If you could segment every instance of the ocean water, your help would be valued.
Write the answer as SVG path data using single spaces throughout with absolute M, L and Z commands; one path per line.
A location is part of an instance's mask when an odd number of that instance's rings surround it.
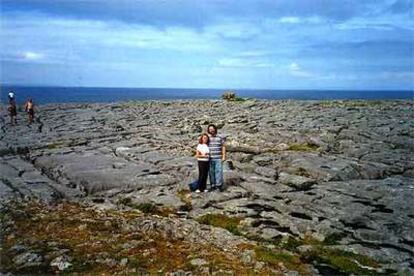
M 18 104 L 22 103 L 28 98 L 32 98 L 37 104 L 56 103 L 75 103 L 111 102 L 135 100 L 164 100 L 187 99 L 219 99 L 223 93 L 225 89 L 195 89 L 163 88 L 96 88 L 74 87 L 46 87 L 4 86 L 0 86 L 0 99 L 2 103 L 7 103 L 7 95 L 10 90 L 14 91 Z M 244 97 L 262 99 L 273 99 L 277 100 L 284 99 L 311 100 L 357 99 L 373 100 L 392 99 L 414 99 L 414 91 L 360 91 L 338 90 L 256 90 L 239 89 L 235 91 L 239 97 Z

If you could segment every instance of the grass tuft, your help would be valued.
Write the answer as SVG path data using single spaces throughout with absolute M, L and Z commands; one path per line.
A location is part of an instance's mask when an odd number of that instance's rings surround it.
M 227 230 L 235 235 L 237 235 L 241 236 L 242 234 L 238 228 L 241 218 L 233 217 L 229 217 L 225 215 L 221 214 L 207 214 L 197 219 L 197 221 L 200 223 L 209 225 L 222 228 Z
M 150 202 L 136 203 L 132 202 L 131 198 L 126 197 L 119 200 L 118 199 L 118 204 L 124 205 L 134 209 L 136 209 L 144 213 L 145 214 L 150 214 L 163 216 L 167 216 L 172 213 L 173 213 L 173 210 L 169 208 L 165 207 L 160 207 Z
M 375 269 L 379 267 L 378 263 L 370 257 L 346 251 L 324 247 L 316 246 L 313 250 L 309 252 L 302 256 L 304 260 L 311 261 L 315 261 L 319 263 L 324 263 L 330 265 L 335 268 L 345 273 L 360 275 L 377 275 L 377 271 Z
M 192 209 L 191 193 L 189 190 L 181 190 L 177 192 L 177 195 L 180 199 L 185 205 L 181 208 L 181 211 L 191 211 Z

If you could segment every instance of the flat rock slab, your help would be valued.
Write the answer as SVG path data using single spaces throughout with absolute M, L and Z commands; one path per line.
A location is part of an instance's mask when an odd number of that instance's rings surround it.
M 35 160 L 35 166 L 43 171 L 47 174 L 56 177 L 57 181 L 68 183 L 76 188 L 91 194 L 116 188 L 128 189 L 132 188 L 137 189 L 147 186 L 159 186 L 170 185 L 176 182 L 173 176 L 160 173 L 157 169 L 150 164 L 129 162 L 122 158 L 102 154 L 93 152 L 87 153 L 73 153 L 62 155 L 57 155 L 40 157 Z
M 52 202 L 59 199 L 62 199 L 65 195 L 70 198 L 76 197 L 79 193 L 72 192 L 45 176 L 30 163 L 18 157 L 11 156 L 0 158 L 0 200 L 5 201 L 13 199 L 40 199 L 48 202 Z
M 293 187 L 298 190 L 307 190 L 311 188 L 315 183 L 316 185 L 316 180 L 301 176 L 293 175 L 287 173 L 281 172 L 279 175 L 278 183 L 279 182 L 288 186 Z

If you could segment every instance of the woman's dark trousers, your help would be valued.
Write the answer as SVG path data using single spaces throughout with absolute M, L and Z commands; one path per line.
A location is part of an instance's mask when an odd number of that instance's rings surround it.
M 200 191 L 204 191 L 206 188 L 206 184 L 209 170 L 209 166 L 210 166 L 208 161 L 198 161 L 199 175 L 198 184 L 198 188 Z

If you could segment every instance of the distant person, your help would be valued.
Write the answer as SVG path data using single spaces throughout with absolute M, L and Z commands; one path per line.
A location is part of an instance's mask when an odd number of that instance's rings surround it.
M 33 123 L 34 117 L 34 104 L 31 98 L 29 98 L 25 105 L 25 110 L 28 114 L 29 118 L 29 124 Z
M 206 134 L 202 134 L 200 138 L 199 139 L 199 143 L 196 150 L 196 157 L 198 161 L 199 174 L 198 183 L 198 189 L 194 192 L 198 193 L 203 192 L 209 192 L 206 188 L 209 169 L 209 153 L 210 151 L 208 146 L 209 140 L 209 136 Z
M 16 125 L 16 121 L 17 111 L 16 105 L 14 101 L 9 101 L 8 109 L 10 120 L 11 125 Z
M 13 91 L 10 91 L 8 94 L 9 103 L 14 102 L 15 104 L 15 95 Z
M 210 162 L 209 176 L 211 188 L 212 190 L 216 189 L 223 190 L 223 185 L 224 181 L 223 174 L 223 163 L 226 159 L 225 137 L 217 134 L 217 128 L 214 124 L 210 124 L 207 129 L 209 137 Z

